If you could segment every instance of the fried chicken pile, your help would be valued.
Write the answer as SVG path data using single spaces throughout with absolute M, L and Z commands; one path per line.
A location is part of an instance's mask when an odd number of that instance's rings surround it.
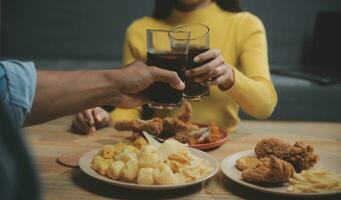
M 258 158 L 263 158 L 268 157 L 272 155 L 278 158 L 286 161 L 292 164 L 296 172 L 300 172 L 303 170 L 308 169 L 312 167 L 316 164 L 319 159 L 318 155 L 314 153 L 314 149 L 311 145 L 303 143 L 302 141 L 297 141 L 294 145 L 290 145 L 290 144 L 280 139 L 270 138 L 271 139 L 266 139 L 259 141 L 255 148 L 255 152 Z
M 246 169 L 242 171 L 242 176 L 243 180 L 248 181 L 246 182 L 262 183 L 283 183 L 289 181 L 289 178 L 294 174 L 294 170 L 293 166 L 289 163 L 276 157 L 271 155 L 271 156 L 266 158 L 262 158 L 259 160 L 260 162 L 256 167 L 246 168 Z
M 295 172 L 299 172 L 303 170 L 308 169 L 314 166 L 320 157 L 316 154 L 315 154 L 312 146 L 301 141 L 297 141 L 294 145 L 291 145 L 287 142 L 279 139 L 273 138 L 265 139 L 258 142 L 255 148 L 256 157 L 250 156 L 246 156 L 241 158 L 236 161 L 236 168 L 242 171 L 242 179 L 248 182 L 259 183 L 283 183 L 288 182 L 290 177 L 292 177 Z
M 159 118 L 154 118 L 150 120 L 133 120 L 116 122 L 114 126 L 117 130 L 122 131 L 133 131 L 140 132 L 145 131 L 156 136 L 166 138 L 172 137 L 179 141 L 183 143 L 196 144 L 210 142 L 214 141 L 221 138 L 221 134 L 219 129 L 213 122 L 206 130 L 200 129 L 200 127 L 190 122 L 192 114 L 192 107 L 189 102 L 185 101 L 184 104 L 184 111 L 175 118 L 167 117 L 163 119 Z
M 139 132 L 146 131 L 151 134 L 158 136 L 162 133 L 163 136 L 173 136 L 179 132 L 188 132 L 194 130 L 199 130 L 198 126 L 193 124 L 189 121 L 191 117 L 192 113 L 192 108 L 189 102 L 184 102 L 185 104 L 184 112 L 180 113 L 177 118 L 167 117 L 163 119 L 159 118 L 154 118 L 150 120 L 139 120 L 141 119 L 133 120 L 127 120 L 116 122 L 114 126 L 117 130 L 122 131 L 135 131 Z

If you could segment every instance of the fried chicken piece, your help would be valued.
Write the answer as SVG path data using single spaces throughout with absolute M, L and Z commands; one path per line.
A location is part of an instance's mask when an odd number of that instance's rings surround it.
M 215 123 L 216 122 L 212 122 L 208 127 L 209 131 L 209 139 L 208 139 L 209 141 L 207 142 L 213 142 L 219 140 L 221 137 L 222 139 L 222 134 L 219 128 Z
M 242 171 L 249 168 L 254 168 L 258 166 L 262 163 L 259 159 L 253 156 L 246 156 L 241 158 L 236 161 L 236 168 Z
M 190 120 L 192 116 L 192 108 L 191 104 L 187 101 L 184 101 L 184 111 L 177 116 L 177 119 L 185 123 L 190 123 Z
M 190 123 L 186 123 L 178 119 L 174 118 L 167 117 L 163 119 L 163 134 L 170 137 L 175 135 L 176 133 L 181 132 L 186 132 L 198 129 L 200 128 L 196 125 Z
M 140 132 L 145 131 L 149 133 L 154 135 L 158 135 L 162 133 L 163 129 L 163 120 L 160 118 L 154 118 L 150 120 L 126 120 L 118 122 L 116 122 L 114 126 L 115 128 L 116 129 L 120 131 L 135 131 Z
M 201 128 L 196 125 L 187 122 L 188 128 L 182 131 L 176 133 L 174 137 L 177 140 L 183 143 L 187 143 L 191 145 L 195 144 L 199 144 L 208 143 L 216 141 L 221 138 L 222 138 L 222 134 L 219 129 L 213 121 L 207 128 Z
M 192 126 L 185 130 L 176 133 L 173 138 L 181 142 L 182 143 L 187 143 L 190 145 L 198 144 L 208 142 L 208 133 L 205 138 L 204 135 L 205 137 L 205 133 L 203 134 L 201 130 L 197 127 L 196 126 Z
M 193 140 L 190 140 L 189 135 L 187 131 L 179 131 L 181 132 L 177 132 L 173 137 L 173 138 L 182 143 L 186 143 L 191 144 L 189 143 Z
M 264 139 L 258 142 L 255 148 L 255 152 L 258 158 L 269 157 L 267 156 L 273 155 L 281 159 L 282 159 L 288 155 L 289 155 L 291 150 L 292 150 L 292 146 L 287 142 L 279 139 L 274 138 L 270 138 L 268 139 Z
M 315 154 L 312 145 L 306 144 L 301 141 L 296 142 L 294 145 L 290 145 L 290 144 L 280 139 L 270 138 L 271 139 L 266 139 L 259 141 L 255 148 L 255 152 L 257 156 L 257 158 L 261 158 L 268 157 L 271 155 L 273 155 L 292 164 L 294 167 L 296 172 L 299 172 L 303 170 L 308 169 L 314 166 L 319 159 L 319 156 Z
M 168 117 L 167 117 L 163 119 L 163 132 L 168 135 L 174 135 L 178 132 L 184 131 L 188 129 L 189 128 L 187 124 L 184 122 L 174 118 Z
M 302 141 L 296 141 L 294 145 L 293 150 L 290 157 L 288 157 L 287 161 L 291 163 L 294 167 L 297 172 L 301 172 L 300 171 L 312 168 L 318 161 L 319 160 L 319 156 L 318 155 L 314 153 L 314 149 L 311 145 L 307 144 L 306 144 Z
M 294 174 L 294 170 L 293 166 L 289 163 L 280 159 L 276 158 L 276 157 L 271 155 L 270 157 L 266 158 L 260 158 L 261 164 L 256 167 L 243 170 L 242 175 L 242 179 L 248 182 L 259 183 L 275 183 L 279 184 L 287 182 L 292 175 Z

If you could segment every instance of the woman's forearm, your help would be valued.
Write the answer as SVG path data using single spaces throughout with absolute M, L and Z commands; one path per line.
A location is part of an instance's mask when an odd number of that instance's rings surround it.
M 235 69 L 235 75 L 236 79 L 234 84 L 228 92 L 235 102 L 248 114 L 256 118 L 261 119 L 265 119 L 271 115 L 277 103 L 277 94 L 270 80 L 268 80 L 264 77 L 248 77 L 243 74 L 239 71 Z

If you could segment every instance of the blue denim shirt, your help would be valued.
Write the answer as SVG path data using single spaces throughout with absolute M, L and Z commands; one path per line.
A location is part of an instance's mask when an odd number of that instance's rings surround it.
M 21 126 L 25 120 L 26 114 L 30 112 L 35 92 L 36 86 L 36 82 L 37 76 L 35 67 L 32 62 L 22 62 L 14 60 L 9 60 L 5 61 L 0 61 L 0 97 L 4 103 L 6 107 L 8 107 L 13 118 L 18 125 Z

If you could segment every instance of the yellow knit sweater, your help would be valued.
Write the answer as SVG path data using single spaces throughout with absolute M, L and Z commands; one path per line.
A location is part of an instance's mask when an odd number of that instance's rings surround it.
M 216 48 L 220 49 L 227 64 L 233 67 L 235 78 L 235 84 L 227 91 L 222 92 L 215 86 L 211 88 L 211 96 L 206 100 L 192 103 L 193 109 L 193 122 L 207 124 L 213 121 L 220 127 L 225 129 L 229 132 L 233 132 L 240 120 L 238 114 L 240 108 L 250 115 L 256 118 L 263 119 L 271 115 L 277 103 L 277 95 L 272 83 L 269 72 L 267 45 L 265 30 L 261 21 L 255 16 L 247 12 L 234 13 L 225 11 L 221 9 L 214 2 L 211 5 L 191 12 L 183 12 L 174 9 L 169 17 L 165 20 L 158 20 L 151 17 L 144 17 L 133 22 L 127 29 L 123 52 L 123 63 L 127 64 L 137 59 L 146 60 L 146 29 L 169 29 L 180 24 L 201 23 L 208 25 L 210 29 L 210 48 Z M 116 109 L 111 114 L 113 121 L 125 119 L 135 119 L 140 117 L 141 112 L 141 108 L 134 109 Z M 155 110 L 154 117 L 174 116 L 182 109 L 170 110 L 172 111 L 159 110 Z

